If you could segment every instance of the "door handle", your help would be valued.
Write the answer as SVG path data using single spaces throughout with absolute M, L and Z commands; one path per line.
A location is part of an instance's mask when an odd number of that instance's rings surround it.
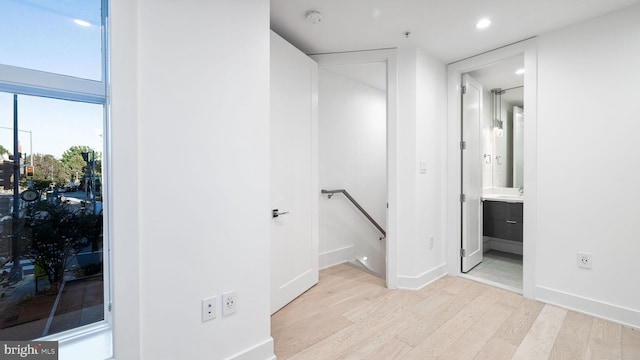
M 281 215 L 289 214 L 289 212 L 287 211 L 283 212 L 279 212 L 279 210 L 277 209 L 273 209 L 272 212 L 272 218 L 275 218 L 280 216 Z
M 510 220 L 506 220 L 506 223 L 513 224 L 517 224 L 517 222 L 515 221 Z

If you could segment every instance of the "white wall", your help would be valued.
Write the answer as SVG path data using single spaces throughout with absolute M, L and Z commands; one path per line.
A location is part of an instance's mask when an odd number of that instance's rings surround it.
M 538 44 L 538 168 L 537 172 L 539 233 L 536 257 L 536 297 L 640 327 L 640 274 L 637 259 L 640 252 L 638 217 L 640 213 L 640 168 L 637 161 L 640 105 L 640 72 L 638 66 L 640 59 L 640 6 L 635 6 L 569 28 L 540 36 Z M 578 269 L 575 256 L 578 251 L 590 252 L 593 257 L 593 268 L 589 270 Z
M 445 221 L 443 209 L 445 189 L 446 103 L 446 66 L 420 49 L 408 48 L 398 50 L 398 188 L 398 286 L 402 288 L 419 288 L 445 273 L 445 247 L 444 230 Z M 427 174 L 420 174 L 419 167 L 421 161 L 426 162 Z
M 320 160 L 319 169 L 321 189 L 346 189 L 367 212 L 384 228 L 386 227 L 387 176 L 386 161 L 386 92 L 321 68 L 319 76 L 319 148 Z M 380 274 L 385 274 L 385 242 L 378 239 L 383 235 L 342 195 L 338 194 L 329 199 L 322 195 L 319 213 L 321 266 L 330 265 L 336 261 L 352 260 L 344 257 L 367 257 L 367 265 Z M 379 71 L 385 72 L 385 64 L 381 63 Z
M 269 256 L 269 4 L 263 1 L 189 1 L 112 0 L 112 25 L 113 165 L 115 196 L 114 283 L 115 349 L 117 359 L 224 359 L 246 351 L 245 358 L 264 359 L 273 356 L 269 326 Z M 220 304 L 221 293 L 237 290 L 238 312 L 230 317 L 216 319 L 201 323 L 201 299 L 216 295 Z
M 140 335 L 140 272 L 139 211 L 138 186 L 139 176 L 137 167 L 139 155 L 138 142 L 138 84 L 137 77 L 138 65 L 137 52 L 138 42 L 137 33 L 138 15 L 136 2 L 129 0 L 110 0 L 110 63 L 111 67 L 109 95 L 111 122 L 110 173 L 107 194 L 111 202 L 106 203 L 108 215 L 112 214 L 113 230 L 110 237 L 115 240 L 111 245 L 112 265 L 113 332 L 114 354 L 116 359 L 141 359 Z

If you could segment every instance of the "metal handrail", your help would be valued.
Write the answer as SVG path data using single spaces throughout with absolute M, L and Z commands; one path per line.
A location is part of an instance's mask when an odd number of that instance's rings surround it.
M 333 195 L 337 193 L 341 193 L 350 200 L 359 211 L 383 234 L 383 236 L 380 240 L 386 237 L 386 232 L 364 209 L 345 189 L 337 189 L 335 190 L 321 190 L 321 194 L 328 194 L 329 200 Z

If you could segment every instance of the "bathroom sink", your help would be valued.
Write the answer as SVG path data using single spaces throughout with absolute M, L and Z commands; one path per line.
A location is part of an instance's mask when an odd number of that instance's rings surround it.
M 521 195 L 499 194 L 486 194 L 482 196 L 483 201 L 484 200 L 504 201 L 509 202 L 523 202 L 523 196 Z

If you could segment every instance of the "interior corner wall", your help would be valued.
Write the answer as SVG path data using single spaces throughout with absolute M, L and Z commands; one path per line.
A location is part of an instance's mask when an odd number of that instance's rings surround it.
M 637 161 L 640 105 L 640 72 L 640 57 L 640 4 L 541 37 L 538 42 L 538 233 L 535 282 L 537 298 L 638 327 L 640 323 L 640 293 L 637 256 L 640 252 L 637 217 L 640 212 L 640 168 Z M 578 251 L 592 254 L 592 269 L 577 268 Z
M 445 161 L 446 135 L 446 65 L 420 49 L 414 48 L 398 49 L 398 189 L 398 287 L 403 288 L 418 288 L 422 287 L 445 273 L 445 242 L 444 235 L 445 218 L 444 203 L 446 167 Z M 426 173 L 420 173 L 421 162 L 426 166 Z
M 234 1 L 164 1 L 138 0 L 126 6 L 121 0 L 113 0 L 112 49 L 116 59 L 112 68 L 113 94 L 114 153 L 130 152 L 136 167 L 127 167 L 116 162 L 113 170 L 116 180 L 130 179 L 126 184 L 121 181 L 115 191 L 132 196 L 113 204 L 116 218 L 128 213 L 129 206 L 140 221 L 134 227 L 117 230 L 128 236 L 114 238 L 115 352 L 118 359 L 264 359 L 273 358 L 273 344 L 270 336 L 269 261 L 269 3 L 258 0 Z M 201 300 L 212 296 L 217 296 L 217 319 L 202 323 L 201 318 Z M 221 295 L 229 291 L 237 291 L 237 313 L 227 317 L 221 316 Z M 127 136 L 122 130 L 131 128 L 135 136 Z M 125 81 L 130 82 L 130 91 L 125 88 Z M 132 335 L 131 339 L 124 338 L 122 334 Z M 123 121 L 133 121 L 125 127 Z

